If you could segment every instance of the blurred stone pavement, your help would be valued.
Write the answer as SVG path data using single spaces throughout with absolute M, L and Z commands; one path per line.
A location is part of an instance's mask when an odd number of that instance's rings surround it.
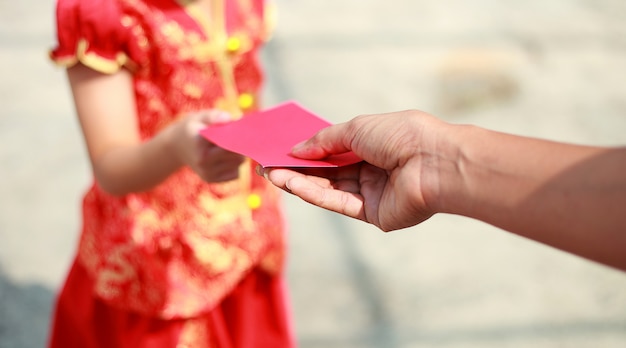
M 363 114 L 418 108 L 455 123 L 471 123 L 502 131 L 562 141 L 602 145 L 626 145 L 626 3 L 620 0 L 478 1 L 445 0 L 335 1 L 278 0 L 278 28 L 263 54 L 267 67 L 266 106 L 292 99 L 335 123 Z M 486 224 L 457 216 L 439 215 L 417 227 L 386 234 L 367 225 L 309 206 L 293 197 L 285 196 L 290 225 L 290 251 L 288 272 L 297 338 L 301 348 L 336 347 L 392 348 L 427 347 L 626 347 L 626 274 L 504 232 Z M 54 41 L 53 0 L 0 1 L 0 348 L 44 347 L 52 301 L 73 256 L 80 223 L 79 201 L 90 180 L 89 168 L 63 71 L 50 64 L 45 54 Z

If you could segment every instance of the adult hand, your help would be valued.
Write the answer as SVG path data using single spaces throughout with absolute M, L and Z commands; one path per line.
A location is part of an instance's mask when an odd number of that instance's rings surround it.
M 322 130 L 309 140 L 296 146 L 292 151 L 293 156 L 308 159 L 320 159 L 331 155 L 352 151 L 366 162 L 343 168 L 298 171 L 283 169 L 259 169 L 262 174 L 275 185 L 286 190 L 308 202 L 329 210 L 371 223 L 386 231 L 404 228 L 420 223 L 434 214 L 436 210 L 431 204 L 436 201 L 438 186 L 437 173 L 428 170 L 437 159 L 438 130 L 443 129 L 446 124 L 429 115 L 418 111 L 406 111 L 379 115 L 360 116 L 346 123 L 335 125 Z
M 176 153 L 181 162 L 189 167 L 193 170 L 206 182 L 222 182 L 232 180 L 237 178 L 239 174 L 239 167 L 246 157 L 240 155 L 226 150 L 208 141 L 199 135 L 199 131 L 210 124 L 223 123 L 231 121 L 231 117 L 228 113 L 217 110 L 204 110 L 195 113 L 189 114 L 179 121 L 174 132 L 174 144 Z

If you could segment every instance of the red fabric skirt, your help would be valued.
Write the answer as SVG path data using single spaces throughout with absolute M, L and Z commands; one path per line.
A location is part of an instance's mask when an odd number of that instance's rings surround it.
M 92 293 L 93 283 L 83 267 L 75 262 L 71 269 L 63 289 L 58 298 L 54 315 L 49 344 L 50 348 L 112 348 L 206 347 L 229 348 L 252 348 L 261 347 L 290 348 L 295 346 L 290 325 L 284 283 L 282 277 L 273 277 L 260 270 L 254 270 L 213 310 L 199 317 L 183 319 L 165 320 L 126 311 L 113 307 L 94 297 Z

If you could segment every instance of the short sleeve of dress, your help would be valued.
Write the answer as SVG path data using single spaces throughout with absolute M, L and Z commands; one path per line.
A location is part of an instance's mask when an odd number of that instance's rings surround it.
M 114 0 L 57 0 L 56 18 L 57 28 L 57 45 L 50 53 L 51 59 L 59 65 L 67 67 L 73 66 L 79 62 L 97 71 L 104 73 L 114 73 L 130 61 L 126 51 L 128 36 L 128 28 L 122 25 L 122 16 L 118 2 Z
M 275 30 L 277 19 L 277 9 L 275 4 L 273 0 L 263 0 L 263 10 L 262 15 L 264 22 L 264 31 L 265 29 L 264 36 L 265 40 L 269 40 L 272 36 Z

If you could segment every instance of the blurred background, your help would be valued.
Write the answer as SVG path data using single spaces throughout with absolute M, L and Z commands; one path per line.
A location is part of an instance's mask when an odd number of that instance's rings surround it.
M 626 145 L 626 2 L 619 0 L 479 1 L 443 0 L 335 0 L 331 1 L 277 0 L 278 14 L 277 30 L 262 55 L 267 65 L 266 106 L 292 99 L 335 123 L 363 114 L 418 108 L 455 123 L 471 123 L 502 131 L 562 141 L 604 145 Z M 363 223 L 334 215 L 285 195 L 291 229 L 288 275 L 299 347 L 626 347 L 626 273 L 595 264 L 466 218 L 439 214 L 418 227 L 385 234 Z M 52 302 L 72 259 L 80 225 L 80 198 L 90 181 L 89 166 L 63 72 L 47 61 L 47 51 L 54 42 L 54 4 L 52 0 L 0 1 L 0 348 L 44 347 Z

